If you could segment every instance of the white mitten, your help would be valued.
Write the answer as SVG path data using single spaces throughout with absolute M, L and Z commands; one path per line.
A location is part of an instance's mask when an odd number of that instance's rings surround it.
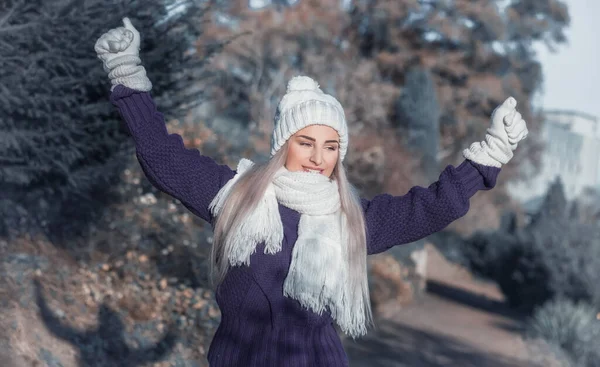
M 463 156 L 467 159 L 480 164 L 499 168 L 513 157 L 513 152 L 516 148 L 519 141 L 523 140 L 528 134 L 525 121 L 522 118 L 521 114 L 516 111 L 517 101 L 512 97 L 510 97 L 496 108 L 492 114 L 491 121 L 491 126 L 487 129 L 487 133 L 484 141 L 474 143 L 467 149 L 463 150 Z
M 111 91 L 119 84 L 138 91 L 150 91 L 152 87 L 151 81 L 147 78 L 145 69 L 141 64 L 141 60 L 139 56 L 140 40 L 140 34 L 133 26 L 128 18 L 123 18 L 124 27 L 120 27 L 112 29 L 102 35 L 97 41 L 95 45 L 95 50 L 99 59 L 103 61 L 103 68 L 107 72 L 112 84 Z
M 508 140 L 513 151 L 515 150 L 519 142 L 527 137 L 529 132 L 528 131 L 525 120 L 523 120 L 521 114 L 515 110 L 515 111 L 504 118 L 505 128 L 508 136 Z

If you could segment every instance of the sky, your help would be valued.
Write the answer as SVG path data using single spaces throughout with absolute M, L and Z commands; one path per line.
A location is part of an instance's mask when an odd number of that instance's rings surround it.
M 551 53 L 543 46 L 537 47 L 538 53 L 538 59 L 542 64 L 544 76 L 544 85 L 538 101 L 540 107 L 547 109 L 569 109 L 593 115 L 600 119 L 600 27 L 598 15 L 600 14 L 600 0 L 566 0 L 571 17 L 571 24 L 566 32 L 569 44 L 562 45 L 558 48 L 556 53 Z

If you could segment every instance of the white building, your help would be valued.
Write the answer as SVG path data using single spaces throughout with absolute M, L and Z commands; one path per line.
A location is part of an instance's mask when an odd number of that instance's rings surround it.
M 584 188 L 600 188 L 600 128 L 598 119 L 593 116 L 579 112 L 560 110 L 545 111 L 545 120 L 542 132 L 542 140 L 545 145 L 539 174 L 529 181 L 516 184 L 510 184 L 508 188 L 511 195 L 521 202 L 539 202 L 539 198 L 544 196 L 549 186 L 559 175 L 564 186 L 565 194 L 569 201 L 580 196 Z

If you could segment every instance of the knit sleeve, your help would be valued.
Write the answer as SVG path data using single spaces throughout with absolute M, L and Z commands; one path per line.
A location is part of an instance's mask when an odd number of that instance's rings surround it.
M 416 241 L 441 230 L 457 219 L 465 215 L 469 208 L 469 199 L 479 190 L 488 190 L 494 187 L 501 168 L 484 166 L 465 159 L 458 167 L 447 166 L 441 174 L 438 180 L 426 188 L 418 186 L 412 187 L 406 195 L 396 196 L 385 194 L 377 195 L 371 200 L 362 199 L 366 223 L 368 254 L 380 253 L 394 246 L 409 243 Z
M 208 208 L 212 200 L 224 184 L 234 176 L 234 172 L 226 165 L 219 165 L 212 158 L 201 155 L 197 149 L 187 149 L 180 135 L 168 133 L 163 114 L 158 112 L 154 101 L 149 93 L 136 91 L 120 85 L 115 87 L 110 97 L 111 101 L 118 109 L 135 143 L 137 158 L 148 180 L 158 189 L 177 199 L 193 213 L 208 222 L 212 222 L 213 218 Z

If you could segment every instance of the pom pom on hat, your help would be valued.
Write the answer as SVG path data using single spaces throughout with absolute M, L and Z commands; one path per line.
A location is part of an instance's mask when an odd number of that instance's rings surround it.
M 275 155 L 290 137 L 300 130 L 311 125 L 323 125 L 331 127 L 338 132 L 340 139 L 340 156 L 343 161 L 347 150 L 348 140 L 348 131 L 342 106 L 333 96 L 323 93 L 318 83 L 308 76 L 295 76 L 288 82 L 286 93 L 280 101 L 275 118 L 275 124 L 271 140 L 271 156 Z
M 321 91 L 318 83 L 309 77 L 305 76 L 296 76 L 291 79 L 288 83 L 286 93 L 298 91 Z

